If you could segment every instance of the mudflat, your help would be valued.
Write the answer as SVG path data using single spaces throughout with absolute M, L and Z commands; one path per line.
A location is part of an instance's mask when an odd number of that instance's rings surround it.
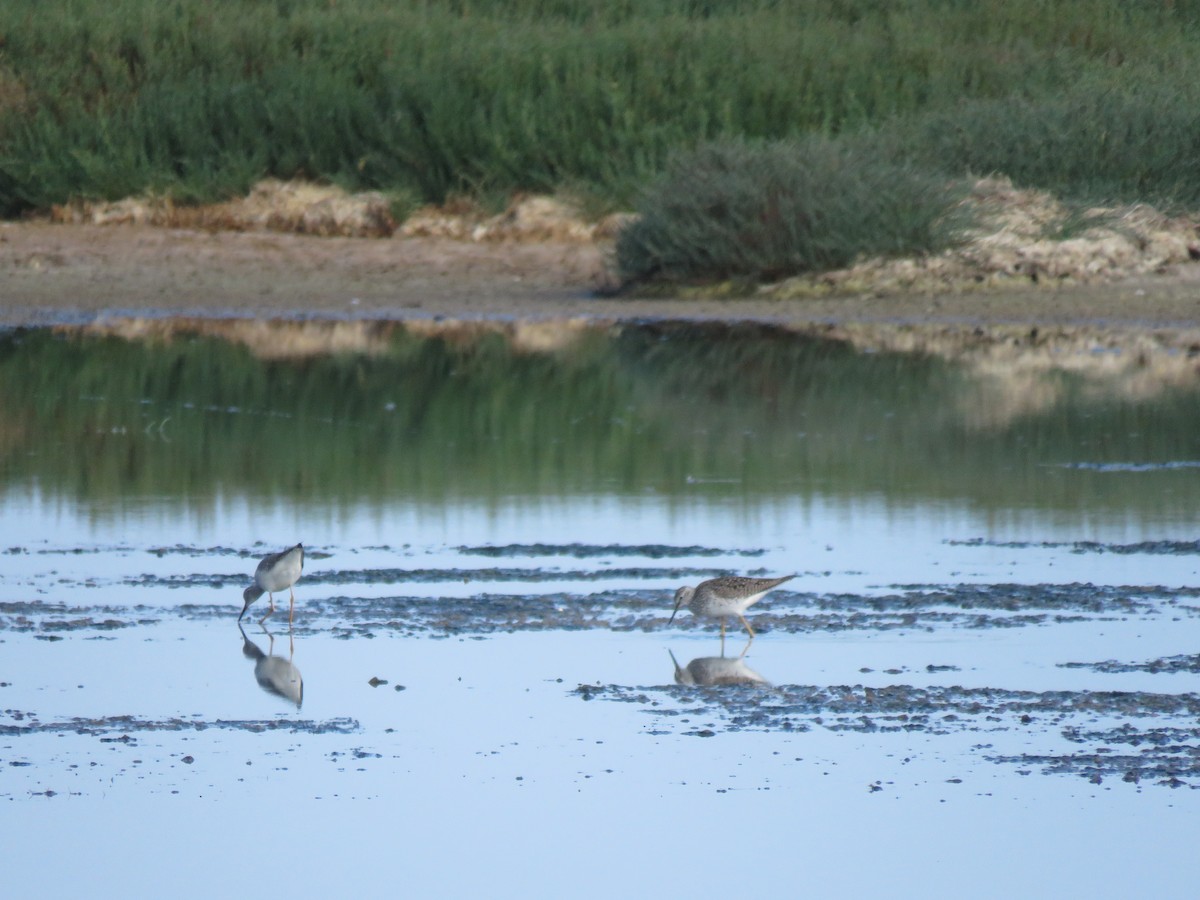
M 799 328 L 871 323 L 938 329 L 1043 326 L 1127 334 L 1188 331 L 1200 327 L 1200 263 L 1175 265 L 1160 273 L 1141 274 L 1097 284 L 1031 284 L 963 291 L 860 292 L 784 298 L 766 293 L 740 297 L 607 297 L 600 294 L 612 243 L 568 240 L 479 241 L 437 236 L 325 237 L 282 232 L 185 229 L 133 224 L 105 225 L 29 221 L 0 223 L 0 326 L 89 322 L 99 316 L 500 320 L 583 319 L 617 321 L 663 318 L 767 321 Z

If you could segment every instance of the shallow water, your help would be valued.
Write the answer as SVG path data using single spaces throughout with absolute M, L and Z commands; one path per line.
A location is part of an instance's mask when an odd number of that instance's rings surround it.
M 1200 501 L 1200 389 L 1196 384 L 1129 382 L 1054 369 L 1014 379 L 934 360 L 855 352 L 770 331 L 656 325 L 610 332 L 575 330 L 534 349 L 489 332 L 425 337 L 395 329 L 369 352 L 269 357 L 200 337 L 134 343 L 36 331 L 10 333 L 0 345 L 0 809 L 17 893 L 107 879 L 129 891 L 332 891 L 610 896 L 613 892 L 840 893 L 1121 896 L 1191 889 L 1200 779 L 1200 555 L 1191 515 Z M 674 588 L 721 573 L 770 574 L 799 573 L 750 612 L 757 640 L 681 615 L 668 627 Z M 258 556 L 302 539 L 308 551 L 291 630 L 284 607 L 261 628 L 265 597 L 238 628 L 241 595 Z M 746 684 L 696 684 L 714 676 Z

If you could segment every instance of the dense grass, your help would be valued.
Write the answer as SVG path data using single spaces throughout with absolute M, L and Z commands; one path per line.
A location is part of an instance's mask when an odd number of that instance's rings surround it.
M 1086 79 L 1100 104 L 1107 90 L 1155 81 L 1165 101 L 1200 80 L 1196 43 L 1200 4 L 1016 0 L 1001 5 L 944 0 L 729 0 L 722 2 L 523 0 L 399 3 L 382 0 L 110 0 L 55 3 L 10 0 L 0 6 L 0 213 L 8 215 L 77 197 L 112 198 L 151 189 L 187 201 L 235 195 L 260 176 L 310 176 L 437 201 L 451 194 L 583 188 L 624 204 L 676 149 L 717 137 L 788 138 L 818 132 L 828 136 L 939 110 L 918 133 L 935 149 L 958 139 L 956 104 L 972 101 L 977 120 L 1023 108 L 1054 110 L 1062 86 Z M 958 156 L 973 166 L 995 137 L 979 127 Z M 1006 142 L 1021 151 L 1020 133 Z
M 1175 207 L 1200 205 L 1200 0 L 1081 0 L 981 3 L 962 0 L 470 0 L 273 0 L 10 0 L 0 5 L 0 217 L 77 199 L 111 199 L 152 192 L 190 203 L 241 195 L 262 176 L 303 177 L 387 192 L 407 203 L 464 194 L 486 201 L 518 191 L 575 192 L 603 210 L 640 202 L 643 213 L 675 228 L 668 185 L 687 181 L 680 169 L 656 182 L 670 158 L 712 141 L 711 160 L 741 140 L 767 154 L 704 185 L 752 216 L 787 202 L 815 221 L 839 223 L 838 247 L 800 220 L 789 224 L 790 245 L 751 254 L 748 233 L 688 226 L 695 241 L 721 241 L 710 260 L 704 243 L 669 252 L 643 231 L 626 242 L 631 272 L 668 278 L 764 276 L 832 264 L 858 253 L 933 248 L 944 230 L 932 227 L 930 180 L 997 171 L 1075 199 L 1148 200 Z M 877 218 L 851 222 L 846 201 L 802 174 L 805 158 L 783 164 L 768 146 L 810 146 L 813 138 L 836 141 L 855 162 L 855 179 L 838 183 L 855 198 L 900 171 L 895 196 L 871 207 Z M 919 220 L 897 232 L 895 214 L 908 210 Z M 755 179 L 782 166 L 791 174 L 770 184 Z
M 869 135 L 864 141 L 884 157 L 912 159 L 917 164 L 953 172 L 1004 173 L 1021 184 L 1043 188 L 1064 196 L 1089 201 L 1150 202 L 1169 208 L 1200 209 L 1200 81 L 1145 81 L 1128 84 L 1087 81 L 1067 87 L 1060 94 L 1032 102 L 1018 95 L 965 101 L 949 108 L 890 123 L 881 133 Z

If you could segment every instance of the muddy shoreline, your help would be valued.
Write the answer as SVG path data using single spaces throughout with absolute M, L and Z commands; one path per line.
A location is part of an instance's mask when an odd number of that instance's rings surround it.
M 777 299 L 771 296 L 666 298 L 597 296 L 609 251 L 604 241 L 473 241 L 440 236 L 400 236 L 389 238 L 323 237 L 267 231 L 186 230 L 151 226 L 0 222 L 0 326 L 86 322 L 102 316 L 252 318 L 512 321 L 582 319 L 597 322 L 624 322 L 649 319 L 760 321 L 802 328 L 834 327 L 858 323 L 914 329 L 1007 329 L 1036 326 L 1121 334 L 1200 329 L 1200 263 L 1175 266 L 1164 272 L 1099 284 L 1005 286 L 966 292 L 852 293 Z

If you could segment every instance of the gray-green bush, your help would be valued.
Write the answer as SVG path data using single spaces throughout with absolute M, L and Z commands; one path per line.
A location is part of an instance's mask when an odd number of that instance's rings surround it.
M 639 206 L 640 218 L 622 231 L 617 243 L 617 262 L 624 282 L 748 279 L 768 280 L 845 266 L 861 255 L 902 255 L 936 250 L 951 243 L 962 224 L 956 213 L 963 185 L 943 176 L 872 155 L 859 147 L 824 139 L 802 141 L 709 143 L 674 157 L 663 176 L 647 189 Z

